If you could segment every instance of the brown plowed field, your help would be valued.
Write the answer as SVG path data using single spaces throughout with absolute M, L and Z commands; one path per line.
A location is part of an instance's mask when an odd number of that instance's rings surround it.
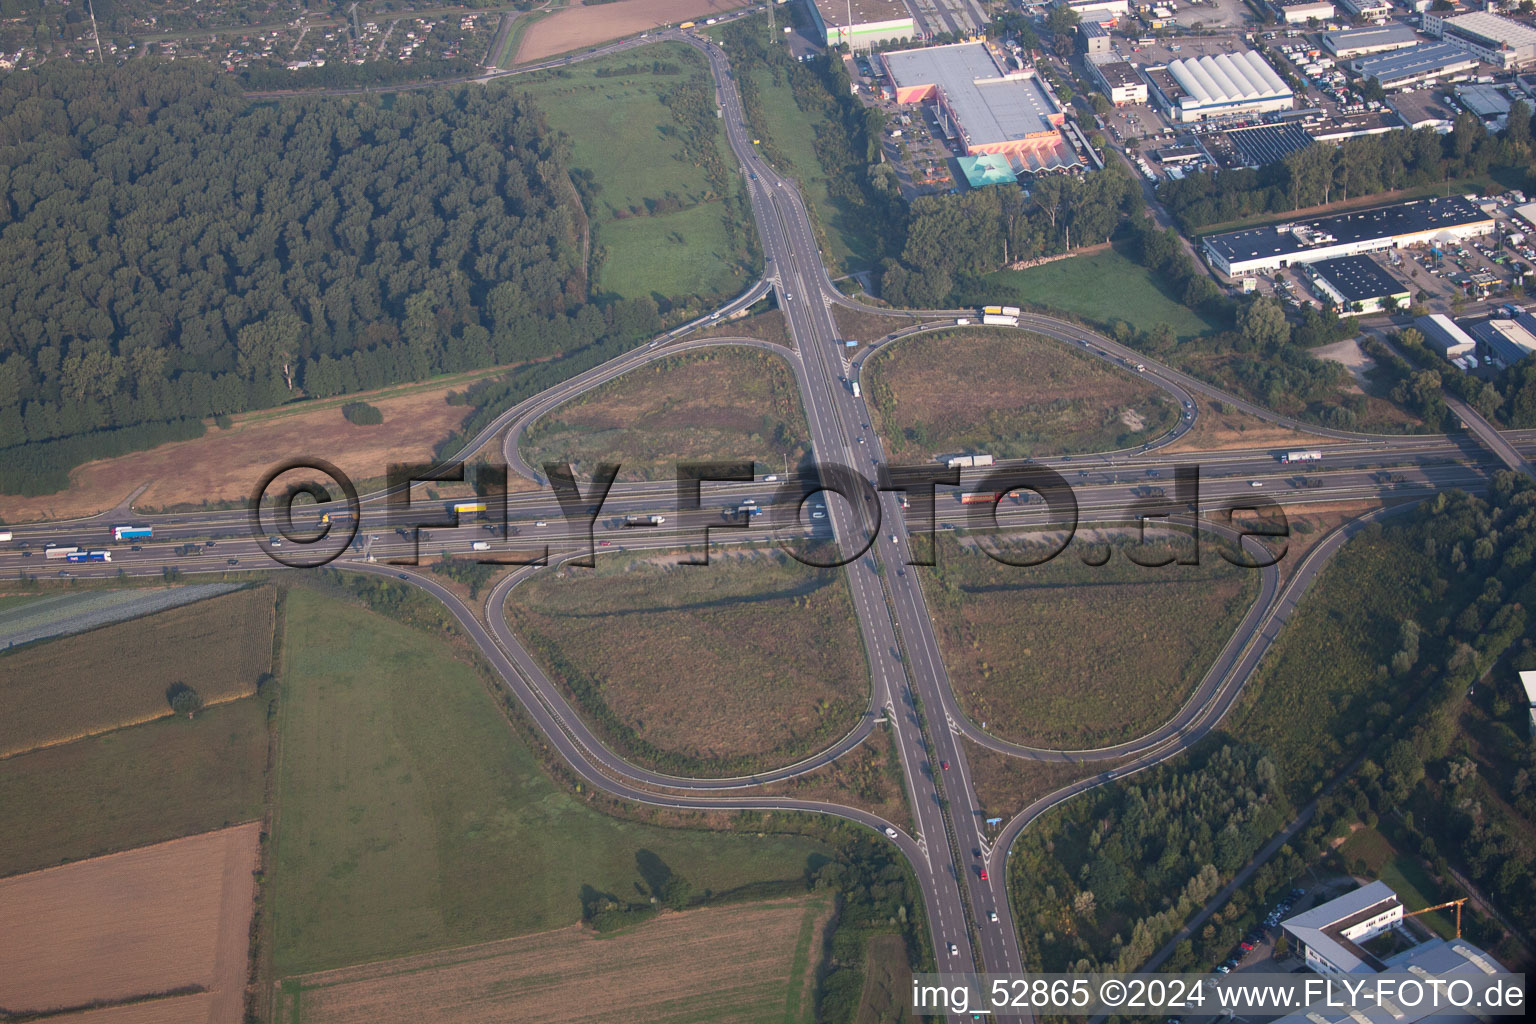
M 0 881 L 0 1007 L 12 1012 L 31 1012 L 121 1000 L 198 986 L 208 994 L 118 1008 L 115 1014 L 83 1014 L 67 1019 L 119 1024 L 142 1021 L 206 1021 L 210 1024 L 236 1024 L 241 1019 L 247 948 L 260 825 L 251 823 Z M 194 1017 L 191 1008 L 201 1005 L 205 1011 Z
M 825 901 L 801 898 L 668 914 L 626 932 L 601 939 L 579 926 L 475 946 L 306 976 L 286 984 L 279 1019 L 307 1024 L 502 1024 L 513 1020 L 521 1024 L 654 1024 L 707 1020 L 715 1024 L 809 1020 L 811 1016 L 807 984 L 815 957 L 810 955 L 829 908 Z
M 613 40 L 637 32 L 690 19 L 702 19 L 745 6 L 750 0 L 619 0 L 608 4 L 568 7 L 541 19 L 528 28 L 518 48 L 515 63 L 528 62 Z

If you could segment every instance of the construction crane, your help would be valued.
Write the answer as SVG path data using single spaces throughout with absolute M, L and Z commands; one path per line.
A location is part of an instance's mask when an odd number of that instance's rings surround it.
M 1462 907 L 1469 899 L 1464 897 L 1403 914 L 1404 919 L 1455 906 L 1456 910 L 1456 931 L 1455 935 L 1456 939 L 1461 939 L 1461 921 Z

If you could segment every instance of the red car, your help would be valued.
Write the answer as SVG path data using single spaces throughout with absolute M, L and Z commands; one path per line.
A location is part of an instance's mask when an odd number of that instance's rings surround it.
M 988 874 L 985 868 L 980 868 L 980 880 L 984 881 L 988 880 Z
M 944 770 L 949 770 L 949 764 L 946 759 L 945 761 L 941 761 L 941 768 Z

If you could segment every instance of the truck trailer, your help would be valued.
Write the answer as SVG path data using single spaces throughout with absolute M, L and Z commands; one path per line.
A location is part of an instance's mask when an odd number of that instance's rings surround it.
M 66 560 L 71 563 L 92 562 L 112 562 L 111 552 L 105 550 L 81 551 L 77 550 L 67 555 Z
M 629 515 L 624 518 L 624 526 L 629 527 L 650 527 L 659 526 L 665 523 L 665 517 L 658 515 Z
M 1018 327 L 1018 317 L 1014 315 L 993 314 L 989 313 L 983 316 L 982 321 L 984 325 L 996 325 Z
M 55 545 L 45 549 L 45 558 L 52 560 L 63 559 L 67 558 L 81 551 L 77 546 Z
M 120 541 L 138 539 L 150 539 L 152 535 L 152 527 L 114 526 L 113 531 L 113 540 Z
M 1282 463 L 1304 462 L 1319 461 L 1323 458 L 1321 451 L 1313 450 L 1306 451 L 1291 451 L 1282 455 L 1280 459 Z

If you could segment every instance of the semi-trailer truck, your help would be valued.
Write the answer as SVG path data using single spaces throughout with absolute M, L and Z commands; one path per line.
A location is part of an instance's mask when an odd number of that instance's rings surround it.
M 1015 315 L 993 314 L 989 313 L 983 315 L 982 321 L 984 325 L 997 325 L 1018 327 L 1018 317 Z
M 45 548 L 45 558 L 50 559 L 63 559 L 79 552 L 81 550 L 76 546 L 56 545 Z
M 629 515 L 624 518 L 624 526 L 629 527 L 651 527 L 663 525 L 666 520 L 664 516 L 656 515 Z
M 99 550 L 93 551 L 74 551 L 66 556 L 66 560 L 71 563 L 90 562 L 112 562 L 111 551 Z
M 137 539 L 150 539 L 153 532 L 151 527 L 116 526 L 113 529 L 113 539 L 119 541 Z
M 1279 459 L 1283 463 L 1319 461 L 1323 458 L 1321 451 L 1313 450 L 1307 451 L 1291 451 L 1283 454 Z
M 457 515 L 476 514 L 485 512 L 488 509 L 486 503 L 482 501 L 474 502 L 461 502 L 455 503 L 452 507 L 452 511 Z
M 852 396 L 855 398 L 861 398 L 861 393 L 860 384 L 856 381 L 851 381 L 850 383 Z

